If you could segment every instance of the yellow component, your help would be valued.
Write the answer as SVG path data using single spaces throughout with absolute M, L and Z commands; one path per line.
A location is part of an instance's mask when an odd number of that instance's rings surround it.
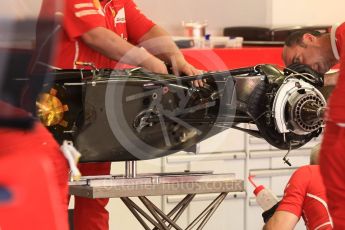
M 41 121 L 45 126 L 52 126 L 60 124 L 64 127 L 65 127 L 69 124 L 67 122 L 63 120 L 64 114 L 64 112 L 68 111 L 68 107 L 67 105 L 63 105 L 59 98 L 56 97 L 57 91 L 58 90 L 52 89 L 51 89 L 49 95 L 48 93 L 44 93 L 40 94 L 38 100 L 36 101 L 37 113 L 37 114 Z

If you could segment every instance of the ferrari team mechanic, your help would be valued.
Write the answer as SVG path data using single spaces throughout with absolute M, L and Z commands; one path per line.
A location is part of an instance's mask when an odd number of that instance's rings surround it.
M 315 70 L 323 74 L 331 68 L 335 64 L 339 62 L 340 66 L 339 76 L 334 90 L 328 102 L 328 111 L 326 115 L 326 125 L 323 140 L 321 145 L 320 160 L 320 165 L 321 171 L 327 191 L 328 202 L 331 215 L 333 219 L 335 229 L 345 229 L 345 174 L 345 82 L 345 47 L 345 23 L 333 26 L 330 33 L 318 35 L 310 33 L 301 33 L 292 35 L 288 38 L 284 47 L 283 56 L 285 64 L 289 65 L 296 62 L 308 65 Z
M 122 68 L 124 64 L 142 67 L 150 71 L 163 74 L 169 73 L 165 64 L 171 65 L 175 73 L 182 73 L 186 75 L 194 75 L 202 73 L 188 63 L 167 32 L 147 18 L 138 8 L 132 0 L 64 0 L 65 8 L 64 12 L 56 12 L 56 16 L 60 18 L 62 22 L 59 32 L 54 35 L 59 37 L 59 41 L 56 48 L 56 58 L 53 64 L 54 67 L 63 69 L 80 68 L 88 68 L 84 63 L 91 63 L 97 68 Z M 75 197 L 74 226 L 76 230 L 87 230 L 108 229 L 109 214 L 105 208 L 109 199 L 92 199 Z M 83 175 L 105 175 L 110 173 L 111 162 L 106 163 L 90 163 L 80 164 L 79 169 Z M 44 13 L 45 4 L 49 4 L 49 0 L 45 0 L 42 7 L 41 14 Z M 202 86 L 202 81 L 195 81 L 194 86 Z
M 263 213 L 264 220 L 268 223 L 263 228 L 268 230 L 273 229 L 289 230 L 294 229 L 300 218 L 302 216 L 307 228 L 308 229 L 313 230 L 320 229 L 318 230 L 332 229 L 332 220 L 329 213 L 327 204 L 326 191 L 320 172 L 319 165 L 308 165 L 298 168 L 291 177 L 285 189 L 283 198 L 273 210 L 270 210 Z M 270 217 L 269 213 L 274 213 L 272 217 Z
M 193 75 L 200 74 L 200 70 L 198 70 L 186 62 L 183 55 L 165 30 L 150 20 L 143 14 L 139 10 L 135 3 L 131 0 L 105 0 L 101 1 L 95 0 L 73 0 L 71 1 L 65 1 L 65 13 L 63 16 L 63 30 L 57 50 L 57 59 L 54 65 L 59 68 L 86 68 L 80 63 L 92 63 L 98 68 L 119 68 L 124 67 L 120 63 L 143 67 L 155 73 L 167 73 L 167 68 L 165 64 L 171 65 L 173 69 L 187 75 Z M 201 83 L 203 82 L 200 81 L 195 84 Z

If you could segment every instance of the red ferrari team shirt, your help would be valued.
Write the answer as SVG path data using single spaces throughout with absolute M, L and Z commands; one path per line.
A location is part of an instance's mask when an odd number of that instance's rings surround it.
M 332 229 L 332 221 L 329 213 L 327 204 L 326 191 L 320 172 L 319 165 L 307 165 L 300 168 L 294 172 L 289 181 L 286 187 L 284 192 L 284 196 L 277 210 L 280 211 L 286 211 L 294 214 L 299 218 L 302 216 L 308 229 L 314 230 L 317 229 Z
M 104 56 L 90 48 L 80 40 L 81 35 L 90 30 L 97 27 L 104 27 L 113 31 L 124 39 L 127 40 L 133 44 L 137 44 L 139 39 L 154 26 L 154 23 L 143 15 L 132 0 L 105 0 L 101 1 L 97 0 L 65 0 L 65 8 L 63 18 L 62 31 L 56 53 L 56 58 L 54 66 L 61 68 L 85 68 L 85 66 L 79 66 L 75 64 L 76 61 L 83 62 L 91 62 L 98 68 L 115 68 L 116 62 Z
M 336 28 L 332 28 L 335 34 L 331 34 L 331 40 L 333 52 L 336 58 L 340 59 L 340 69 L 338 81 L 334 90 L 329 100 L 329 105 L 328 103 L 329 108 L 328 115 L 327 119 L 334 122 L 339 123 L 345 123 L 345 99 L 344 101 L 345 95 L 345 47 L 344 49 L 345 43 L 345 23 L 343 23 Z

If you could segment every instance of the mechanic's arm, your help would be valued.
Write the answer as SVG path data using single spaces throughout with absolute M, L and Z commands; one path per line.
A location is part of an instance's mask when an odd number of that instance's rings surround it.
M 183 73 L 190 76 L 195 75 L 201 74 L 203 72 L 197 69 L 186 61 L 182 53 L 176 45 L 172 39 L 168 32 L 166 32 L 161 26 L 155 25 L 139 40 L 139 44 L 153 54 L 166 63 L 172 66 L 174 74 L 177 75 L 180 73 Z M 196 81 L 194 86 L 201 86 L 203 85 L 202 81 Z
M 298 217 L 295 215 L 289 212 L 285 211 L 276 211 L 274 214 L 265 225 L 263 228 L 263 230 L 278 230 L 276 229 L 283 230 L 293 230 L 298 222 Z
M 81 38 L 85 44 L 107 57 L 113 60 L 119 61 L 126 64 L 144 67 L 150 71 L 157 73 L 165 74 L 167 73 L 167 69 L 165 65 L 162 61 L 151 54 L 144 49 L 134 46 L 123 39 L 118 35 L 110 30 L 103 27 L 96 27 L 83 34 Z
M 178 64 L 181 63 L 185 64 L 186 62 L 183 55 L 174 42 L 168 32 L 167 32 L 161 27 L 157 25 L 154 25 L 148 32 L 144 34 L 144 35 L 139 41 L 140 45 L 144 47 L 146 49 L 151 53 L 155 55 L 162 60 L 167 63 L 173 65 L 174 63 L 172 62 L 176 61 Z

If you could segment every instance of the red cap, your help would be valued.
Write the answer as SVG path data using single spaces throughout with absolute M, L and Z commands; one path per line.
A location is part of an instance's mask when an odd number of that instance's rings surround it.
M 266 188 L 262 185 L 259 185 L 258 188 L 257 186 L 253 192 L 255 195 L 256 196 L 257 196 L 259 192 L 260 192 L 264 189 Z

